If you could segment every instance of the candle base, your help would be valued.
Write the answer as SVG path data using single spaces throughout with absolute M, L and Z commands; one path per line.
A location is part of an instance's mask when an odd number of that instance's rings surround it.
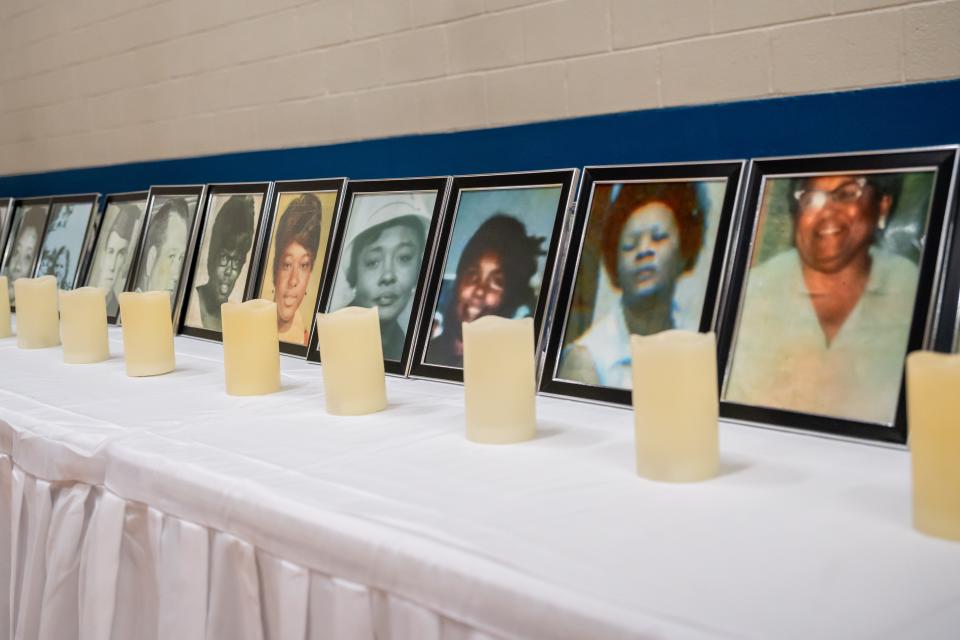
M 136 364 L 132 365 L 128 363 L 126 367 L 126 372 L 129 377 L 148 377 L 166 374 L 172 372 L 175 368 L 175 363 L 149 364 Z
M 914 509 L 913 525 L 916 530 L 924 534 L 942 539 L 960 542 L 960 514 L 957 514 L 952 517 L 948 515 L 931 513 L 924 510 Z
M 70 354 L 64 353 L 64 363 L 69 364 L 90 364 L 102 362 L 110 358 L 109 353 L 105 354 L 98 354 L 94 353 L 86 354 Z
M 40 349 L 56 347 L 60 345 L 60 341 L 51 339 L 47 340 L 38 340 L 21 339 L 21 335 L 18 335 L 17 346 L 21 349 Z
M 328 414 L 336 416 L 358 416 L 372 414 L 385 410 L 387 407 L 387 403 L 385 393 L 383 398 L 374 400 L 369 398 L 343 399 L 333 402 L 327 401 L 325 405 Z
M 239 396 L 237 397 L 268 395 L 279 391 L 281 387 L 279 383 L 272 385 L 250 386 L 237 385 L 231 386 L 228 381 L 226 388 L 226 393 L 231 396 Z
M 661 461 L 641 461 L 637 460 L 636 472 L 639 476 L 652 481 L 675 483 L 689 483 L 709 480 L 717 476 L 719 469 L 719 463 L 681 462 L 665 464 Z

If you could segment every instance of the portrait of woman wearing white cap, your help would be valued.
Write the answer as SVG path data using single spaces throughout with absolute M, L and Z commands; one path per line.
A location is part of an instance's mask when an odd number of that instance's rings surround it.
M 344 246 L 338 268 L 329 310 L 333 311 L 348 306 L 377 307 L 379 315 L 384 359 L 397 361 L 401 358 L 411 313 L 411 303 L 418 283 L 436 192 L 423 193 L 359 194 L 354 198 L 348 220 Z

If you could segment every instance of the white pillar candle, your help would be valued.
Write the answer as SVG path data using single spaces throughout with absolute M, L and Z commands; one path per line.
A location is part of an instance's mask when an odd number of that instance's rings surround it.
M 109 358 L 106 306 L 104 291 L 95 287 L 84 287 L 70 291 L 61 291 L 59 295 L 61 318 L 61 334 L 65 362 L 78 364 L 99 362 Z
M 913 486 L 913 520 L 916 529 L 927 534 L 951 540 L 960 540 L 960 356 L 927 352 L 914 352 L 907 357 L 907 385 L 908 439 L 911 455 Z
M 347 307 L 331 313 L 318 314 L 316 327 L 324 381 L 327 412 L 336 415 L 362 415 L 386 409 L 385 375 L 378 310 L 373 308 Z
M 280 389 L 280 359 L 278 331 L 276 317 L 276 303 L 267 300 L 255 299 L 243 303 L 229 302 L 222 304 L 221 309 L 226 388 L 227 394 L 241 396 L 269 394 Z
M 17 347 L 27 349 L 52 347 L 60 344 L 59 319 L 57 304 L 57 279 L 50 275 L 37 278 L 19 278 L 14 283 L 17 318 Z
M 535 354 L 533 324 L 532 318 L 510 319 L 490 315 L 462 324 L 466 423 L 466 435 L 469 440 L 480 443 L 498 444 L 513 443 L 531 439 L 536 432 L 535 383 Z
M 0 324 L 0 339 L 12 336 L 11 323 L 11 315 L 8 295 L 0 295 Z M 8 292 L 8 280 L 6 276 L 0 276 L 0 293 Z
M 170 300 L 170 294 L 166 291 L 152 291 L 143 293 L 129 292 L 119 293 L 119 300 L 126 368 L 128 376 L 149 376 L 167 373 L 175 369 L 175 360 Z
M 693 332 L 671 330 L 648 336 L 631 335 L 632 373 L 632 397 L 634 412 L 637 470 L 639 475 L 654 480 L 680 482 L 706 480 L 716 475 L 719 467 L 718 416 L 718 398 L 715 337 L 713 333 L 702 334 Z

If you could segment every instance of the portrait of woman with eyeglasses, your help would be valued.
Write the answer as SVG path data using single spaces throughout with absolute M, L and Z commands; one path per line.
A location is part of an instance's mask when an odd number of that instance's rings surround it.
M 243 300 L 244 288 L 249 267 L 260 205 L 261 195 L 216 195 L 213 200 L 210 210 L 212 222 L 208 218 L 197 267 L 196 284 L 191 294 L 186 320 L 188 326 L 222 332 L 221 305 L 227 301 L 238 302 Z
M 895 413 L 918 280 L 917 257 L 922 246 L 933 176 L 931 172 L 861 174 L 827 174 L 767 179 L 761 202 L 757 242 L 750 264 L 724 399 L 738 403 L 872 422 L 890 423 Z

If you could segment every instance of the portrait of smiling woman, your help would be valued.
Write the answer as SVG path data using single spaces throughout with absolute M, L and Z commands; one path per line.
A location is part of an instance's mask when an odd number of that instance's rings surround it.
M 304 347 L 308 344 L 312 315 L 316 306 L 329 232 L 338 191 L 321 191 L 313 192 L 291 191 L 277 194 L 276 212 L 259 293 L 260 298 L 277 302 L 277 322 L 279 338 L 282 343 Z
M 883 424 L 892 422 L 897 405 L 903 365 L 912 320 L 919 270 L 915 260 L 888 249 L 887 232 L 902 218 L 918 218 L 920 223 L 912 225 L 915 242 L 922 246 L 933 174 L 927 173 L 851 173 L 769 178 L 759 212 L 762 232 L 747 278 L 724 399 L 732 402 Z M 907 207 L 898 208 L 908 183 L 911 191 L 922 195 Z M 778 226 L 789 241 L 775 253 L 768 247 L 776 244 Z

